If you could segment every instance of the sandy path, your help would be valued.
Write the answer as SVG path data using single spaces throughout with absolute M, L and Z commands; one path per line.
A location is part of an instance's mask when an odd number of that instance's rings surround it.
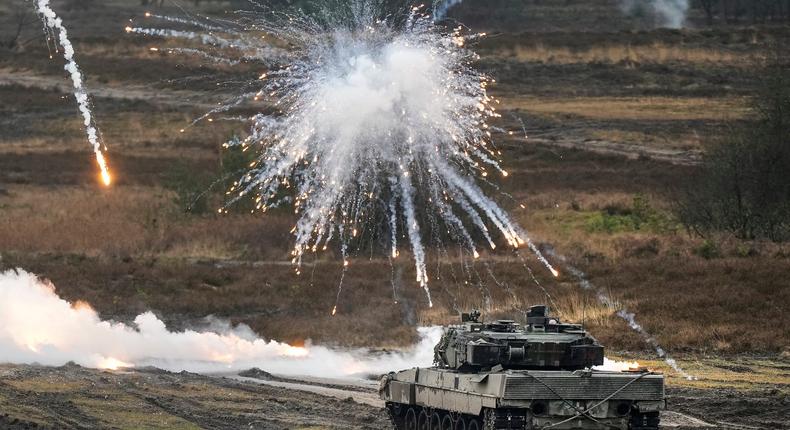
M 123 100 L 143 100 L 152 104 L 182 106 L 199 106 L 207 108 L 215 105 L 200 99 L 202 95 L 200 92 L 164 90 L 143 85 L 134 85 L 112 86 L 92 82 L 86 86 L 90 96 L 96 98 L 105 98 Z M 70 80 L 65 76 L 54 76 L 15 72 L 5 69 L 0 69 L 0 86 L 18 85 L 27 88 L 50 90 L 54 88 L 63 93 L 70 93 L 72 89 Z

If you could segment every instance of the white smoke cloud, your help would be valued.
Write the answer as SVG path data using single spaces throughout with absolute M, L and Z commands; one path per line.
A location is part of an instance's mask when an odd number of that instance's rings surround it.
M 434 20 L 437 21 L 444 19 L 451 8 L 457 5 L 462 3 L 463 0 L 440 0 L 435 2 L 434 9 Z
M 621 0 L 621 7 L 627 13 L 632 15 L 643 14 L 650 14 L 658 19 L 657 26 L 672 28 L 682 28 L 685 22 L 689 6 L 689 0 Z
M 443 332 L 440 327 L 419 328 L 420 342 L 407 351 L 397 353 L 371 354 L 363 350 L 337 350 L 315 345 L 297 347 L 276 341 L 260 339 L 248 326 L 228 327 L 220 333 L 188 330 L 181 332 L 168 331 L 164 323 L 150 312 L 136 316 L 133 325 L 101 320 L 95 311 L 83 303 L 70 303 L 58 297 L 52 284 L 24 271 L 19 270 L 0 273 L 0 363 L 62 365 L 69 361 L 91 368 L 114 368 L 126 366 L 153 366 L 171 371 L 214 372 L 246 369 L 257 367 L 276 374 L 338 377 L 384 373 L 405 368 L 432 365 L 433 348 Z

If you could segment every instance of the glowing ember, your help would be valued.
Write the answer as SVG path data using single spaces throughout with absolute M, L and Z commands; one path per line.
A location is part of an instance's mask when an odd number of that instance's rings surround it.
M 96 367 L 100 369 L 113 370 L 117 370 L 120 368 L 127 368 L 134 367 L 134 365 L 116 359 L 111 357 L 102 359 L 98 362 Z
M 110 186 L 112 181 L 108 166 L 105 158 L 102 152 L 96 153 L 96 158 L 100 169 L 102 181 L 105 186 Z

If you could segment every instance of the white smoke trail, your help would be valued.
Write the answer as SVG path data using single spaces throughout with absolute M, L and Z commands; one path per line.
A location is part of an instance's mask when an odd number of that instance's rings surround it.
M 684 371 L 672 357 L 658 344 L 657 340 L 640 325 L 636 321 L 634 313 L 630 313 L 600 289 L 595 287 L 587 278 L 586 274 L 569 263 L 564 255 L 558 254 L 554 249 L 550 248 L 545 252 L 562 262 L 563 262 L 566 270 L 576 277 L 581 288 L 587 290 L 591 290 L 595 292 L 599 302 L 611 309 L 617 309 L 616 315 L 624 320 L 635 331 L 655 350 L 657 355 L 661 358 L 680 375 L 689 380 L 696 380 L 697 378 Z
M 385 373 L 397 369 L 432 365 L 434 348 L 442 333 L 441 327 L 419 328 L 420 341 L 409 350 L 401 353 L 371 354 L 362 350 L 338 350 L 316 345 L 298 347 L 257 337 L 247 326 L 229 328 L 223 333 L 191 331 L 173 332 L 167 330 L 164 323 L 150 312 L 136 316 L 133 325 L 100 320 L 96 312 L 83 303 L 72 304 L 58 297 L 52 284 L 24 271 L 0 272 L 0 363 L 37 363 L 45 365 L 61 365 L 69 361 L 88 367 L 99 368 L 113 368 L 127 366 L 153 366 L 171 371 L 216 372 L 257 367 L 276 374 L 336 377 Z
M 185 19 L 180 17 L 176 17 L 159 15 L 148 12 L 144 13 L 146 18 L 152 18 L 161 20 L 173 23 L 183 24 L 200 28 L 201 29 L 211 31 L 224 31 L 224 28 L 216 26 L 211 25 L 201 21 L 190 19 Z
M 75 51 L 68 37 L 67 29 L 63 25 L 62 19 L 50 8 L 49 0 L 36 0 L 37 11 L 45 25 L 50 29 L 63 50 L 63 56 L 66 61 L 65 70 L 70 74 L 74 90 L 74 95 L 83 118 L 84 125 L 89 143 L 92 145 L 96 159 L 101 171 L 101 177 L 106 186 L 111 184 L 111 177 L 103 151 L 106 150 L 101 143 L 98 135 L 98 131 L 92 116 L 89 97 L 85 89 L 81 72 L 74 58 Z
M 629 14 L 634 15 L 647 13 L 659 19 L 658 25 L 663 27 L 674 28 L 682 28 L 686 20 L 687 13 L 689 9 L 689 0 L 621 0 L 621 6 L 624 11 Z
M 677 364 L 676 360 L 669 356 L 665 350 L 658 344 L 656 339 L 645 330 L 641 325 L 636 322 L 634 313 L 630 313 L 623 309 L 622 309 L 617 312 L 618 316 L 626 321 L 632 329 L 638 332 L 648 344 L 652 346 L 659 357 L 663 359 L 666 363 L 687 380 L 696 380 L 696 378 L 686 372 Z

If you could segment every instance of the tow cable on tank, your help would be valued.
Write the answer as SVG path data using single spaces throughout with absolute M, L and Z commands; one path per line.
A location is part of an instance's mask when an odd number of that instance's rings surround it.
M 562 397 L 554 390 L 537 377 L 528 373 L 531 377 L 546 387 L 555 395 L 566 404 L 570 406 L 579 413 L 574 416 L 566 419 L 560 422 L 541 427 L 543 429 L 547 429 L 555 427 L 571 421 L 580 417 L 585 417 L 599 424 L 607 426 L 611 428 L 618 428 L 618 427 L 605 424 L 590 415 L 591 411 L 602 404 L 608 401 L 616 395 L 635 382 L 648 375 L 653 374 L 653 372 L 643 372 L 636 378 L 632 379 L 617 390 L 605 398 L 594 405 L 584 410 L 580 410 L 578 407 Z

